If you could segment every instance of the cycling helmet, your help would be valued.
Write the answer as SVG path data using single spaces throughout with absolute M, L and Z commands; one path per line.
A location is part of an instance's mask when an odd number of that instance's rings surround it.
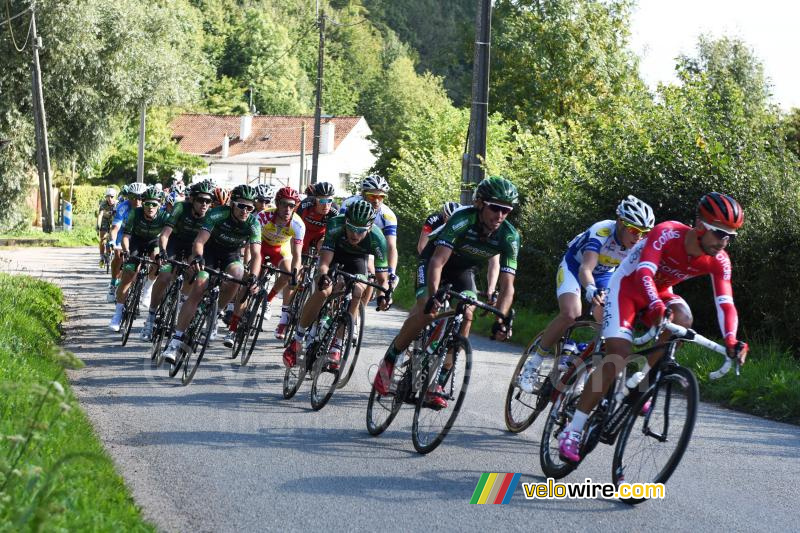
M 234 200 L 244 200 L 255 201 L 257 197 L 257 193 L 256 188 L 246 184 L 242 184 L 235 187 L 231 193 L 230 197 Z
M 348 206 L 346 213 L 346 221 L 356 226 L 365 227 L 372 224 L 376 217 L 376 213 L 372 206 L 368 201 L 360 200 Z
M 115 188 L 113 187 L 108 187 L 105 192 L 104 196 L 108 196 L 115 197 L 117 193 Z
M 445 217 L 448 218 L 458 209 L 462 206 L 456 202 L 445 202 L 442 208 L 442 211 Z
M 181 182 L 176 182 L 178 183 L 174 183 L 170 190 L 176 193 L 182 197 L 185 193 L 185 189 L 186 189 L 185 185 Z
M 314 191 L 315 185 L 313 184 L 309 184 L 304 191 L 304 195 L 309 196 L 314 196 Z
M 167 205 L 173 205 L 178 202 L 182 198 L 177 192 L 173 190 L 173 191 L 169 193 L 166 197 L 165 201 Z
M 298 203 L 300 202 L 300 196 L 298 192 L 292 188 L 287 186 L 280 189 L 276 192 L 275 199 L 276 203 L 283 199 L 290 199 Z
M 388 193 L 390 189 L 389 185 L 385 179 L 377 174 L 367 176 L 362 182 L 361 185 L 361 191 L 379 190 L 385 193 Z
M 163 187 L 161 183 L 157 183 L 152 187 L 156 188 L 154 189 L 160 193 L 163 192 Z
M 510 205 L 516 205 L 518 202 L 519 194 L 517 188 L 511 181 L 499 176 L 493 176 L 483 179 L 478 185 L 475 192 L 475 198 L 487 201 L 495 201 Z
M 655 221 L 653 210 L 648 204 L 640 200 L 632 195 L 628 195 L 618 206 L 616 212 L 617 216 L 624 221 L 641 228 L 653 228 Z
M 256 187 L 257 193 L 257 198 L 262 201 L 269 202 L 274 198 L 275 194 L 275 189 L 272 185 L 266 184 L 261 184 Z
M 128 185 L 128 194 L 140 197 L 147 191 L 149 187 L 143 183 L 135 182 Z
M 130 185 L 126 184 L 122 186 L 119 194 L 121 196 L 129 194 L 129 186 Z
M 162 199 L 162 193 L 154 187 L 147 187 L 145 191 L 140 195 L 143 201 L 151 200 L 155 200 L 161 203 Z
M 320 182 L 314 185 L 312 196 L 334 196 L 335 192 L 335 189 L 332 183 L 326 182 Z
M 227 189 L 220 187 L 216 187 L 213 193 L 213 197 L 217 202 L 221 206 L 227 205 L 230 199 L 230 193 Z
M 214 185 L 210 182 L 205 180 L 194 184 L 190 187 L 190 194 L 194 195 L 201 194 L 205 194 L 213 197 L 215 189 Z
M 737 229 L 742 226 L 744 219 L 744 215 L 743 210 L 739 203 L 730 196 L 721 193 L 711 192 L 702 197 L 697 207 L 697 213 L 700 218 L 707 223 L 713 225 L 721 225 L 730 228 Z

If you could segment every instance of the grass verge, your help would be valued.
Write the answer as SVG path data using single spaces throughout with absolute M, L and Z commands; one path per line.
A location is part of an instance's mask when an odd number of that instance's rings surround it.
M 19 239 L 24 240 L 34 239 L 31 244 L 21 243 L 15 243 L 14 246 L 43 246 L 66 247 L 79 247 L 97 244 L 97 234 L 95 230 L 95 219 L 90 215 L 86 216 L 75 217 L 73 231 L 55 231 L 52 233 L 44 233 L 41 228 L 33 227 L 8 232 L 0 233 L 0 240 L 8 239 L 15 240 Z
M 59 349 L 60 325 L 63 318 L 61 293 L 57 286 L 25 276 L 14 276 L 0 273 L 0 426 L 0 531 L 62 530 L 69 531 L 154 531 L 153 527 L 144 522 L 121 477 L 116 472 L 69 387 L 63 368 L 80 366 L 80 361 Z
M 784 349 L 774 342 L 753 342 L 747 362 L 738 377 L 732 372 L 718 380 L 710 380 L 708 374 L 722 365 L 722 357 L 697 345 L 685 344 L 677 354 L 678 361 L 692 370 L 698 378 L 702 400 L 718 403 L 733 409 L 784 422 L 800 424 L 800 363 L 789 350 Z M 525 307 L 515 302 L 516 315 L 514 326 L 513 342 L 525 346 L 545 328 L 554 315 L 540 312 Z M 406 265 L 399 268 L 399 274 L 403 280 L 394 294 L 395 303 L 401 308 L 410 309 L 415 300 L 414 291 L 415 270 Z M 471 331 L 488 337 L 494 317 L 477 317 Z

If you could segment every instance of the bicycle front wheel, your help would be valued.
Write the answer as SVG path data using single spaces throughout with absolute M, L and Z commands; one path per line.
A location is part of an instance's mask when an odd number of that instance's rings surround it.
M 699 392 L 697 381 L 692 371 L 682 367 L 673 366 L 664 370 L 658 380 L 634 403 L 617 441 L 612 466 L 612 479 L 615 485 L 645 483 L 665 483 L 677 467 L 690 441 L 697 415 Z M 643 503 L 648 497 L 638 497 L 622 498 L 625 503 L 634 504 Z
M 521 432 L 528 428 L 548 404 L 552 391 L 552 387 L 548 378 L 551 373 L 555 358 L 547 358 L 541 364 L 538 370 L 536 384 L 532 393 L 527 393 L 520 387 L 519 382 L 524 365 L 531 356 L 536 343 L 541 335 L 538 335 L 528 346 L 520 358 L 513 374 L 507 390 L 504 413 L 506 426 L 509 431 L 515 433 Z
M 329 401 L 337 387 L 342 368 L 346 365 L 351 346 L 349 341 L 353 333 L 353 325 L 350 313 L 344 312 L 331 325 L 329 330 L 317 350 L 317 356 L 312 371 L 311 406 L 315 411 L 323 408 Z M 341 347 L 339 362 L 332 361 L 329 356 L 330 350 L 336 339 L 340 339 Z M 341 337 L 337 336 L 339 330 L 343 331 Z
M 346 386 L 353 374 L 360 350 L 365 318 L 365 310 L 363 305 L 359 305 L 359 310 L 356 316 L 356 322 L 353 326 L 353 335 L 347 341 L 350 347 L 350 353 L 346 362 L 343 358 L 343 365 L 340 378 L 337 384 L 337 388 L 340 389 Z
M 540 465 L 544 474 L 548 477 L 560 479 L 572 472 L 577 466 L 562 460 L 559 456 L 559 445 L 558 436 L 573 418 L 579 399 L 589 375 L 589 369 L 583 366 L 575 372 L 566 384 L 565 390 L 558 394 L 552 405 L 544 425 L 540 442 Z
M 139 300 L 141 293 L 143 282 L 142 278 L 137 275 L 133 284 L 130 288 L 126 299 L 121 326 L 122 338 L 121 345 L 126 346 L 132 327 L 132 325 L 138 313 Z
M 381 434 L 389 427 L 399 411 L 412 388 L 412 376 L 410 361 L 408 365 L 395 365 L 393 378 L 397 378 L 398 385 L 396 391 L 391 391 L 386 395 L 382 395 L 372 386 L 366 412 L 366 423 L 369 434 L 376 437 Z
M 419 392 L 412 427 L 412 441 L 415 449 L 422 454 L 427 454 L 437 448 L 445 438 L 455 421 L 465 398 L 471 374 L 472 352 L 468 339 L 454 338 L 450 344 L 452 351 L 452 366 L 447 368 L 447 360 L 441 369 L 435 368 L 427 377 L 424 388 Z
M 182 384 L 185 386 L 190 383 L 195 375 L 200 363 L 209 344 L 212 333 L 216 327 L 216 323 L 218 308 L 217 297 L 214 295 L 211 302 L 207 302 L 207 306 L 201 320 L 199 321 L 196 334 L 190 337 L 190 345 L 192 349 L 192 353 L 187 353 L 183 368 Z

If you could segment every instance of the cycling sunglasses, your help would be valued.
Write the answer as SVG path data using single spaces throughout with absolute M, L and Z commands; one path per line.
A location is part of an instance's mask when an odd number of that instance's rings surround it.
M 346 222 L 346 228 L 352 232 L 356 234 L 362 234 L 370 230 L 371 226 L 364 227 L 358 226 L 353 225 L 348 222 Z
M 643 228 L 639 226 L 630 223 L 626 221 L 622 220 L 623 225 L 630 234 L 636 236 L 643 236 L 647 234 L 650 230 L 650 228 Z
M 285 207 L 291 209 L 295 209 L 295 208 L 297 204 L 293 202 L 278 201 L 278 206 L 281 207 Z
M 718 239 L 723 240 L 733 241 L 737 234 L 734 230 L 733 232 L 726 230 L 722 229 L 707 223 L 703 221 L 700 221 L 707 230 L 712 232 Z
M 196 197 L 195 199 L 194 197 L 194 202 L 200 203 L 203 204 L 212 204 L 213 202 L 212 198 L 206 197 Z
M 250 212 L 254 211 L 255 207 L 253 205 L 238 202 L 233 204 L 239 209 L 246 212 Z
M 380 200 L 384 200 L 386 198 L 386 194 L 380 193 L 365 193 L 364 196 L 368 201 Z
M 143 202 L 143 206 L 146 207 L 153 208 L 155 207 L 156 208 L 160 206 L 160 204 L 159 202 L 151 201 L 145 201 L 147 202 Z
M 506 215 L 511 212 L 513 208 L 510 206 L 488 202 L 483 203 L 491 210 L 496 213 L 500 213 Z
M 325 205 L 330 204 L 334 201 L 333 200 L 332 198 L 318 198 L 317 201 L 320 204 Z

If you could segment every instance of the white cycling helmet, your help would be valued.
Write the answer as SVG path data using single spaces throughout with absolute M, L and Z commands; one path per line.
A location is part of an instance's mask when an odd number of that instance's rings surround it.
M 267 184 L 260 184 L 256 186 L 257 198 L 264 201 L 268 203 L 274 199 L 276 193 L 276 189 L 273 185 Z
M 617 208 L 616 212 L 619 218 L 633 225 L 643 228 L 653 228 L 655 221 L 653 210 L 648 204 L 640 200 L 632 195 L 630 195 L 621 202 Z
M 135 196 L 141 196 L 149 187 L 143 183 L 135 182 L 128 185 L 128 194 Z
M 376 174 L 367 176 L 362 182 L 361 185 L 361 191 L 375 190 L 379 190 L 385 193 L 388 193 L 390 189 L 388 182 L 382 177 Z
M 442 208 L 442 211 L 445 217 L 447 218 L 451 217 L 453 213 L 461 207 L 460 203 L 454 202 L 445 202 Z
M 104 196 L 107 196 L 116 197 L 117 193 L 116 189 L 113 187 L 108 187 L 105 192 Z

